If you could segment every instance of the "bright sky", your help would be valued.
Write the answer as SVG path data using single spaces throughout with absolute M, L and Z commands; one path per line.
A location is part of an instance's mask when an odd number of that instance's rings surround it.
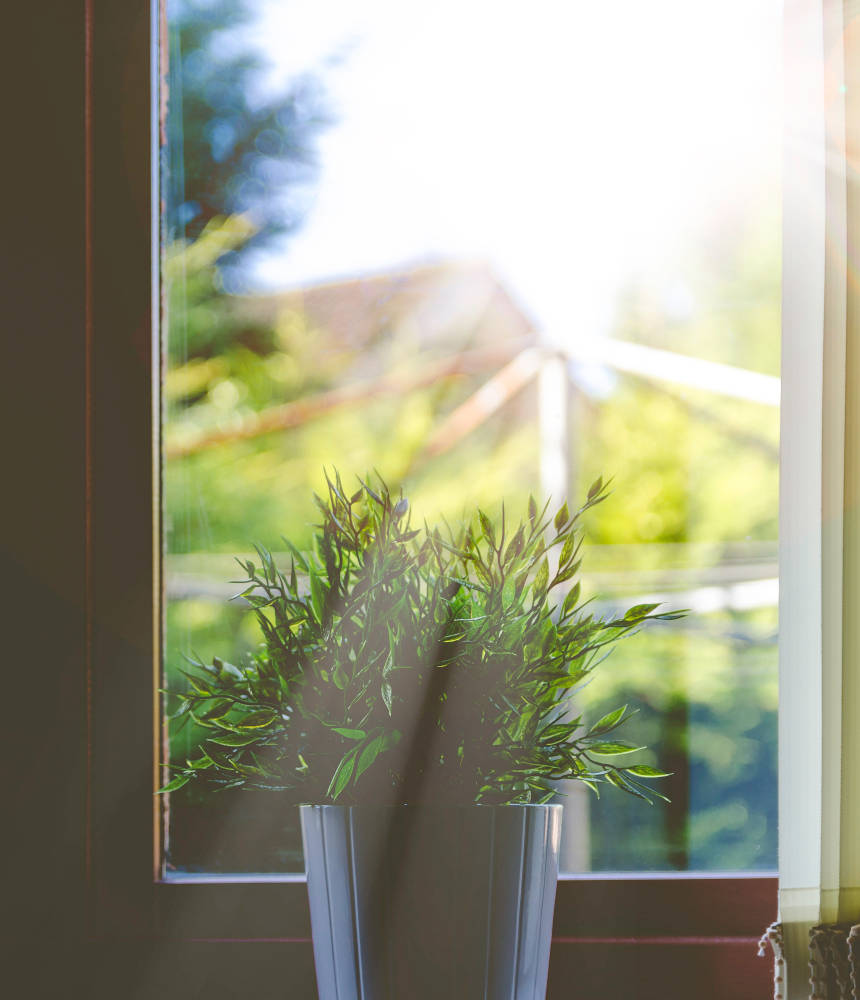
M 563 0 L 437 0 L 425 4 L 399 0 L 260 0 L 264 15 L 259 37 L 273 63 L 274 80 L 321 67 L 332 54 L 347 52 L 338 64 L 321 69 L 339 119 L 320 139 L 321 174 L 305 227 L 259 268 L 258 280 L 270 289 L 386 269 L 431 258 L 458 256 L 487 258 L 544 328 L 560 339 L 606 329 L 615 292 L 630 273 L 646 271 L 679 252 L 690 226 L 723 210 L 749 176 L 776 176 L 778 161 L 781 23 L 781 0 L 616 0 L 611 4 Z

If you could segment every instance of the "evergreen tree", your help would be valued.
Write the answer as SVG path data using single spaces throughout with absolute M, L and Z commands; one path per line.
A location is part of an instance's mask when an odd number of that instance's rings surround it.
M 245 32 L 254 20 L 253 5 L 246 0 L 171 0 L 168 136 L 168 238 L 194 240 L 214 217 L 244 213 L 256 227 L 256 234 L 241 247 L 227 252 L 218 263 L 227 290 L 238 290 L 249 251 L 296 230 L 303 220 L 310 184 L 316 176 L 315 139 L 327 122 L 320 83 L 309 74 L 296 79 L 278 93 L 265 92 L 261 84 L 266 63 Z

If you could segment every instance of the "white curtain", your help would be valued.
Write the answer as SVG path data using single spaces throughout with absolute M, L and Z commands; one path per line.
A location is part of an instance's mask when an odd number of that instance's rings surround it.
M 860 516 L 860 287 L 860 183 L 860 4 L 855 0 L 785 0 L 785 104 L 782 427 L 780 539 L 780 940 L 785 956 L 784 996 L 789 1000 L 810 997 L 810 929 L 821 924 L 844 924 L 839 935 L 860 921 Z M 818 944 L 833 937 L 823 929 L 812 940 L 813 952 L 825 961 Z

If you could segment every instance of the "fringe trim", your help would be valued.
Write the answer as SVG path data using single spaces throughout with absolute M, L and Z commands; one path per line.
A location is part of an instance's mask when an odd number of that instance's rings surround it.
M 766 930 L 759 942 L 758 951 L 758 957 L 766 957 L 768 943 L 772 951 L 774 963 L 774 1000 L 784 1000 L 785 970 L 784 944 L 783 942 L 782 925 L 775 921 Z
M 809 934 L 809 970 L 810 1000 L 860 1000 L 860 925 L 841 924 L 817 925 L 811 928 Z M 766 957 L 768 944 L 773 954 L 774 964 L 774 1000 L 785 1000 L 785 957 L 782 925 L 777 922 L 769 926 L 760 940 L 758 953 L 760 957 Z

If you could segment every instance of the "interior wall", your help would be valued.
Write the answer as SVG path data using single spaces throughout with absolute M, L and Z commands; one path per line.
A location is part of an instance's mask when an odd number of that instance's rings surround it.
M 2 716 L 6 743 L 3 829 L 12 839 L 4 854 L 4 909 L 9 919 L 12 993 L 25 997 L 75 995 L 73 969 L 84 923 L 86 708 L 84 597 L 85 593 L 85 240 L 85 5 L 83 0 L 48 0 L 39 4 L 15 3 L 4 7 L 4 158 L 2 302 L 3 356 L 2 424 L 3 428 L 2 507 Z

